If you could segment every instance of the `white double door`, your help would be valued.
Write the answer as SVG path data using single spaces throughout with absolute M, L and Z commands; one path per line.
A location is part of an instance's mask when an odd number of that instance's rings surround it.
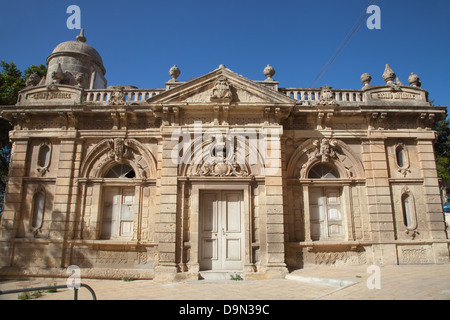
M 238 271 L 243 269 L 244 253 L 244 229 L 243 196 L 242 191 L 205 191 L 201 193 L 200 206 L 200 215 L 199 234 L 200 240 L 199 257 L 201 270 L 233 270 Z

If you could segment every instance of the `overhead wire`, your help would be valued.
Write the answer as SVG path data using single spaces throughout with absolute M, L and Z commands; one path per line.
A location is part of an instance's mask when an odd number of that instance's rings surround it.
M 320 81 L 343 51 L 348 45 L 357 32 L 361 27 L 366 18 L 367 12 L 367 8 L 371 6 L 376 4 L 379 0 L 372 0 L 363 12 L 359 17 L 356 22 L 347 34 L 343 41 L 341 43 L 332 56 L 319 73 L 311 84 L 311 88 L 315 88 Z

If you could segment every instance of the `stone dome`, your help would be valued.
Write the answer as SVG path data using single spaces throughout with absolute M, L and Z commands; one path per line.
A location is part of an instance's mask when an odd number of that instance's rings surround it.
M 49 60 L 56 56 L 73 56 L 80 55 L 84 56 L 89 59 L 93 60 L 93 62 L 97 64 L 102 70 L 105 75 L 106 71 L 103 65 L 103 61 L 99 53 L 91 46 L 80 40 L 74 41 L 68 41 L 60 43 L 53 51 L 51 55 L 46 59 L 48 64 Z
M 46 84 L 60 84 L 78 86 L 87 89 L 105 89 L 108 83 L 104 77 L 106 72 L 101 56 L 93 47 L 85 43 L 86 39 L 84 35 L 84 29 L 81 29 L 80 35 L 76 36 L 76 41 L 66 41 L 59 44 L 47 58 L 48 70 L 46 80 Z

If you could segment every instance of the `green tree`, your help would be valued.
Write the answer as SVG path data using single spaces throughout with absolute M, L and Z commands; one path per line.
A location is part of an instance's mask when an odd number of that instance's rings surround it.
M 18 96 L 18 92 L 26 87 L 26 81 L 31 74 L 37 73 L 40 78 L 46 75 L 47 69 L 45 65 L 32 65 L 24 71 L 23 75 L 14 62 L 8 63 L 2 60 L 0 63 L 1 72 L 0 73 L 0 105 L 12 105 L 16 104 Z M 0 118 L 0 212 L 1 214 L 3 203 L 4 195 L 7 179 L 11 147 L 9 140 L 9 132 L 12 128 L 8 121 Z
M 435 126 L 434 130 L 436 130 L 438 135 L 437 140 L 435 143 L 435 151 L 437 167 L 438 175 L 442 180 L 442 188 L 450 188 L 450 120 L 445 120 L 437 123 Z

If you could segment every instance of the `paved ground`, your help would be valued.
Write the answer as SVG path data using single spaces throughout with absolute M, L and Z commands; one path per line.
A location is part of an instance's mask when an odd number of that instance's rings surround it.
M 407 300 L 450 300 L 450 264 L 446 265 L 398 266 L 387 266 L 379 268 L 379 274 L 376 270 L 367 273 L 367 266 L 340 268 L 319 268 L 298 270 L 290 274 L 286 279 L 252 280 L 235 281 L 229 280 L 208 280 L 188 281 L 162 284 L 149 280 L 122 281 L 118 280 L 102 280 L 82 279 L 82 282 L 92 287 L 99 300 L 309 300 L 313 299 L 328 300 L 394 300 L 398 299 Z M 66 283 L 66 279 L 50 279 L 38 278 L 33 280 L 11 281 L 0 281 L 0 290 L 4 290 L 51 285 L 62 285 Z M 42 296 L 37 300 L 73 300 L 73 290 L 67 289 L 58 289 L 57 293 L 50 293 L 42 292 Z M 82 287 L 79 291 L 79 300 L 92 300 L 90 293 Z M 18 293 L 6 295 L 0 295 L 0 300 L 18 300 Z M 373 289 L 368 288 L 367 282 Z

